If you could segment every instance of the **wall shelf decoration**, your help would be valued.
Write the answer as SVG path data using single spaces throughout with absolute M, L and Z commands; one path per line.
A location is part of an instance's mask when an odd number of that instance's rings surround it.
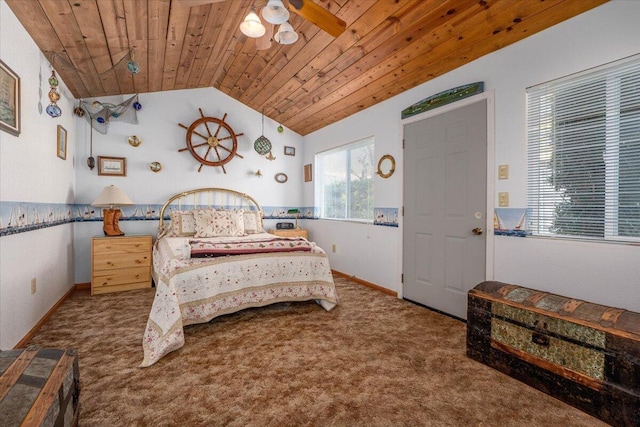
M 57 136 L 56 143 L 57 149 L 57 156 L 62 159 L 66 161 L 67 145 L 67 132 L 65 128 L 60 125 L 57 125 Z
M 103 176 L 126 176 L 126 159 L 122 157 L 112 157 L 98 156 L 98 175 Z
M 18 137 L 21 131 L 20 90 L 20 77 L 10 69 L 4 62 L 0 60 L 0 129 Z
M 461 86 L 444 91 L 424 99 L 404 109 L 401 114 L 401 118 L 404 119 L 424 112 L 436 108 L 443 106 L 448 104 L 483 92 L 484 86 L 484 82 L 477 82 Z

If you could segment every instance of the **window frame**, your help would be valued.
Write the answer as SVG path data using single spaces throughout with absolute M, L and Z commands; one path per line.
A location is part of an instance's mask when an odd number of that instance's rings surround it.
M 527 194 L 527 205 L 530 213 L 529 230 L 535 237 L 562 239 L 575 239 L 611 243 L 640 243 L 640 236 L 619 235 L 619 212 L 628 206 L 620 206 L 621 187 L 624 183 L 620 182 L 620 147 L 625 142 L 623 133 L 629 130 L 636 133 L 640 128 L 633 123 L 627 128 L 620 127 L 625 111 L 620 105 L 624 86 L 621 79 L 628 77 L 634 86 L 640 84 L 640 55 L 636 55 L 552 81 L 527 88 L 526 93 Z M 544 181 L 551 180 L 554 169 L 552 165 L 548 165 L 548 171 L 544 172 L 543 152 L 547 143 L 551 148 L 545 148 L 554 154 L 558 144 L 558 138 L 555 133 L 561 128 L 558 124 L 557 98 L 562 98 L 566 91 L 576 87 L 582 88 L 590 84 L 602 84 L 605 102 L 601 113 L 596 116 L 603 118 L 604 141 L 594 137 L 589 139 L 586 148 L 597 148 L 600 143 L 604 148 L 602 157 L 603 169 L 585 167 L 579 170 L 592 173 L 603 172 L 604 182 L 575 179 L 571 183 L 575 185 L 592 182 L 596 185 L 604 185 L 603 214 L 597 217 L 603 224 L 602 236 L 587 235 L 589 231 L 589 225 L 580 229 L 581 234 L 560 234 L 550 230 L 549 221 L 554 222 L 559 216 L 547 213 L 551 209 L 555 212 L 558 203 L 548 190 L 540 189 L 545 185 Z M 579 139 L 574 130 L 572 147 L 580 148 Z M 638 163 L 637 170 L 640 174 L 640 154 L 635 154 L 633 161 Z M 631 180 L 632 190 L 640 190 L 640 185 Z M 562 191 L 554 190 L 556 199 L 562 199 Z M 545 105 L 543 97 L 552 97 L 552 101 Z M 572 118 L 578 120 L 583 118 L 576 112 Z M 631 139 L 633 148 L 636 149 L 637 140 Z M 545 120 L 549 135 L 544 136 Z M 637 107 L 633 105 L 629 111 L 635 111 Z M 554 183 L 546 183 L 550 187 L 554 187 Z M 569 111 L 567 107 L 562 113 Z M 629 99 L 633 97 L 624 95 Z M 601 207 L 593 205 L 596 209 Z
M 375 174 L 375 167 L 374 163 L 375 153 L 375 136 L 369 136 L 345 144 L 316 153 L 314 157 L 314 169 L 315 177 L 314 182 L 315 204 L 318 208 L 318 219 L 333 221 L 352 222 L 370 224 L 374 224 Z M 358 218 L 352 217 L 353 204 L 351 199 L 352 195 L 351 192 L 352 182 L 351 178 L 346 180 L 345 197 L 346 195 L 345 208 L 345 218 L 325 216 L 325 193 L 324 168 L 324 159 L 330 155 L 343 152 L 346 157 L 345 177 L 349 177 L 353 174 L 351 166 L 351 157 L 350 153 L 355 150 L 371 145 L 371 164 L 369 165 L 371 169 L 370 177 L 371 181 L 371 193 L 368 200 L 370 205 L 370 218 Z

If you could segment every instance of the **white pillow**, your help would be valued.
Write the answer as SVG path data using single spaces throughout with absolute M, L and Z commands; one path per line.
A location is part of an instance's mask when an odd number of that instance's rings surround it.
M 195 237 L 214 237 L 241 236 L 245 235 L 244 221 L 243 214 L 244 210 L 224 211 L 211 211 L 194 211 L 195 225 Z
M 262 224 L 262 211 L 245 211 L 243 215 L 244 223 L 244 230 L 246 234 L 250 234 L 263 233 L 264 231 Z
M 177 211 L 172 211 L 170 214 L 172 236 L 195 236 L 195 220 L 194 216 L 193 211 L 183 211 L 179 210 Z

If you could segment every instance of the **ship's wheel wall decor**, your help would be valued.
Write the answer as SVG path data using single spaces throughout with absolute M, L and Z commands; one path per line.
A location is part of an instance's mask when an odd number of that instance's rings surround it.
M 238 146 L 237 137 L 244 135 L 244 133 L 236 133 L 226 121 L 227 114 L 225 113 L 222 119 L 205 116 L 201 108 L 199 108 L 200 118 L 196 120 L 188 126 L 180 123 L 179 126 L 187 130 L 186 137 L 186 147 L 178 150 L 180 152 L 189 151 L 196 160 L 201 163 L 198 172 L 201 172 L 203 166 L 221 167 L 224 173 L 226 174 L 225 164 L 232 160 L 236 156 L 242 158 L 244 157 L 237 152 Z

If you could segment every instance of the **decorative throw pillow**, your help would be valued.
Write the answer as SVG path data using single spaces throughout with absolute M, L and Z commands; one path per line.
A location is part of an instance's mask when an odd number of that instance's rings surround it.
M 243 210 L 236 210 L 232 211 L 194 211 L 195 225 L 195 237 L 214 237 L 237 236 L 243 236 L 245 233 L 244 227 Z
M 193 211 L 172 211 L 170 215 L 172 234 L 174 236 L 195 236 L 195 220 L 194 216 Z
M 244 223 L 244 229 L 246 234 L 250 234 L 263 233 L 264 231 L 262 224 L 262 211 L 246 211 L 243 213 Z

